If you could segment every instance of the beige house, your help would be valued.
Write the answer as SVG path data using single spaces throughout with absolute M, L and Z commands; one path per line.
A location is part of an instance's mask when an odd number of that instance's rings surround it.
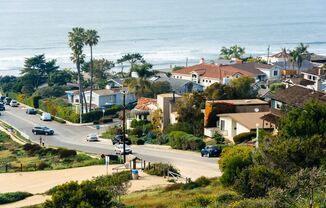
M 164 94 L 161 94 L 157 95 L 157 99 L 148 98 L 144 98 L 144 97 L 138 99 L 137 104 L 133 110 L 131 111 L 130 116 L 127 120 L 127 128 L 130 128 L 131 121 L 134 119 L 139 120 L 151 120 L 151 116 L 153 112 L 159 109 L 161 110 L 161 129 L 163 130 L 170 124 L 172 124 L 177 123 L 177 119 L 178 115 L 176 111 L 176 101 L 181 98 L 181 96 L 177 94 L 173 93 L 168 93 Z
M 181 96 L 174 93 L 168 93 L 164 94 L 161 94 L 157 95 L 157 104 L 158 108 L 162 110 L 162 125 L 161 127 L 163 131 L 169 124 L 173 124 L 177 122 L 176 103 L 177 100 L 181 98 Z
M 220 119 L 219 121 L 218 132 L 224 137 L 229 140 L 233 142 L 233 137 L 239 134 L 247 132 L 254 131 L 258 128 L 263 129 L 272 129 L 276 127 L 272 124 L 260 118 L 270 113 L 271 112 L 251 112 L 249 113 L 240 113 L 220 114 L 218 115 Z

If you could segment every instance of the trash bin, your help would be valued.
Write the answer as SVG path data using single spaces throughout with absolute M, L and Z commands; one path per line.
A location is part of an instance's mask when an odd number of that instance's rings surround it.
M 137 169 L 133 169 L 132 172 L 132 179 L 134 180 L 138 180 L 139 174 Z

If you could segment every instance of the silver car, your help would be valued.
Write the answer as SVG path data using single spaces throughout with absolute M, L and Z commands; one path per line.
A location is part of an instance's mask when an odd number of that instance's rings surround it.
M 115 153 L 118 154 L 123 155 L 124 153 L 123 144 L 117 144 L 115 147 Z M 125 154 L 132 154 L 132 149 L 127 145 L 125 145 Z
M 90 133 L 92 134 L 88 134 L 86 138 L 86 141 L 90 142 L 94 141 L 98 141 L 98 135 L 94 133 Z

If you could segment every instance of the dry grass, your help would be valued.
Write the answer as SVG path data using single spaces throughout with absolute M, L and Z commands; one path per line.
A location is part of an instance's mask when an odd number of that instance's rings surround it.
M 203 207 L 200 205 L 201 199 L 209 201 L 210 206 L 213 206 L 216 200 L 217 196 L 222 194 L 231 192 L 229 189 L 225 188 L 219 183 L 218 179 L 213 179 L 212 184 L 206 187 L 202 187 L 189 190 L 185 190 L 179 189 L 171 191 L 167 191 L 162 188 L 154 190 L 143 191 L 139 192 L 135 192 L 123 197 L 123 203 L 129 206 L 133 206 L 139 208 L 175 208 L 198 207 Z

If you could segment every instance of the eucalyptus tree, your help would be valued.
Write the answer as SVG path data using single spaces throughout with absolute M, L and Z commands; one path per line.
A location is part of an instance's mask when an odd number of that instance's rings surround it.
M 84 61 L 85 55 L 84 56 L 83 51 L 85 36 L 85 31 L 84 29 L 79 27 L 74 27 L 71 32 L 68 33 L 69 41 L 69 45 L 72 51 L 71 55 L 71 59 L 76 65 L 78 76 L 79 92 L 80 112 L 80 123 L 82 123 L 82 116 L 84 107 L 83 94 L 83 88 L 81 78 L 81 65 Z
M 146 62 L 142 55 L 138 53 L 129 54 L 129 53 L 127 54 L 122 56 L 122 58 L 118 59 L 117 62 L 119 64 L 121 64 L 125 62 L 129 62 L 130 66 L 129 78 L 130 76 L 131 78 L 131 74 L 134 70 L 134 66 L 136 63 L 140 63 L 145 64 Z M 122 70 L 123 70 L 123 66 L 122 65 Z M 123 71 L 122 72 L 123 75 Z
M 90 48 L 90 84 L 90 96 L 89 109 L 91 110 L 92 105 L 92 101 L 93 85 L 93 50 L 93 46 L 96 46 L 98 43 L 100 36 L 98 35 L 96 30 L 87 30 L 85 33 L 85 39 L 84 39 L 86 46 L 87 44 Z

